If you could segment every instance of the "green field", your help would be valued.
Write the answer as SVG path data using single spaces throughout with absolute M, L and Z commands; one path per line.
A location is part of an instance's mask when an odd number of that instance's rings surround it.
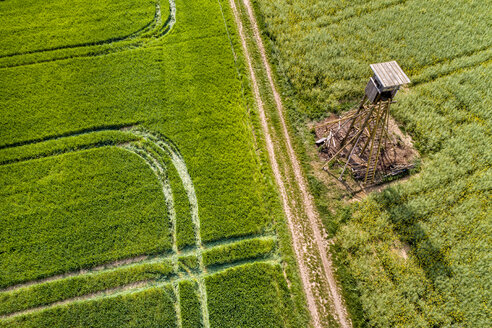
M 329 1 L 309 0 L 284 2 L 264 0 L 255 2 L 256 10 L 264 26 L 264 37 L 268 41 L 289 108 L 289 115 L 306 162 L 306 168 L 327 228 L 336 241 L 334 251 L 338 272 L 355 327 L 489 327 L 492 321 L 491 306 L 492 265 L 490 258 L 492 227 L 490 202 L 492 187 L 492 153 L 490 147 L 492 140 L 492 34 L 484 32 L 492 29 L 491 1 L 424 1 L 419 0 Z M 307 123 L 353 106 L 362 96 L 365 85 L 372 74 L 368 64 L 396 60 L 414 83 L 398 93 L 392 113 L 412 137 L 422 157 L 418 174 L 403 183 L 395 185 L 360 202 L 346 205 L 343 192 L 335 192 L 336 185 L 324 186 L 329 177 L 322 179 L 307 162 L 318 162 Z
M 187 1 L 132 0 L 88 2 L 57 0 L 48 2 L 7 0 L 0 2 L 0 45 L 0 226 L 0 327 L 273 327 L 297 327 L 306 325 L 300 287 L 286 237 L 282 211 L 263 152 L 262 137 L 254 127 L 256 118 L 248 113 L 251 99 L 240 75 L 244 65 L 229 6 L 226 1 Z

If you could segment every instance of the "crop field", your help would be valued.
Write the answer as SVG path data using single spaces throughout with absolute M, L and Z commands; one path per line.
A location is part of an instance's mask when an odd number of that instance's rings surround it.
M 250 98 L 240 74 L 243 63 L 230 8 L 226 1 L 138 0 L 99 1 L 93 4 L 86 1 L 5 0 L 0 3 L 0 158 L 0 327 L 301 327 L 307 325 L 296 271 L 285 230 L 282 211 L 265 156 L 254 116 L 248 112 Z
M 491 267 L 492 228 L 490 199 L 492 188 L 492 153 L 490 147 L 492 140 L 492 34 L 484 32 L 492 30 L 491 1 L 430 1 L 412 0 L 330 1 L 309 0 L 283 2 L 266 0 L 256 2 L 255 6 L 264 26 L 264 35 L 268 42 L 288 99 L 290 117 L 308 159 L 313 163 L 319 160 L 313 149 L 313 137 L 306 127 L 307 122 L 324 117 L 331 111 L 342 111 L 353 106 L 361 98 L 368 79 L 372 74 L 368 64 L 396 60 L 414 83 L 398 93 L 392 113 L 413 140 L 422 157 L 417 174 L 407 181 L 394 185 L 359 202 L 348 205 L 332 191 L 323 189 L 313 167 L 308 167 L 321 212 L 323 208 L 339 209 L 335 216 L 325 209 L 325 223 L 336 244 L 332 247 L 354 327 L 489 327 L 492 320 Z

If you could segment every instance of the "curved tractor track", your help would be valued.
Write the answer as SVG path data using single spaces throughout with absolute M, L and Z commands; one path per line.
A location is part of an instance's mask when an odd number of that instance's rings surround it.
M 147 25 L 136 31 L 126 36 L 98 41 L 76 44 L 25 52 L 11 54 L 0 56 L 0 68 L 6 68 L 22 66 L 40 63 L 50 62 L 72 58 L 92 57 L 109 54 L 140 47 L 153 43 L 171 31 L 176 21 L 176 9 L 175 0 L 168 0 L 170 9 L 168 16 L 163 16 L 161 9 L 161 0 L 156 0 L 156 7 L 154 17 Z
M 170 228 L 172 239 L 172 249 L 170 255 L 142 256 L 120 260 L 112 263 L 107 263 L 91 269 L 68 273 L 39 280 L 23 283 L 0 290 L 0 297 L 15 292 L 24 291 L 28 292 L 28 288 L 72 277 L 89 275 L 110 270 L 120 270 L 133 265 L 138 265 L 147 263 L 171 261 L 174 272 L 169 276 L 162 277 L 156 281 L 143 281 L 101 291 L 86 295 L 65 299 L 45 305 L 37 306 L 1 315 L 0 320 L 8 320 L 23 315 L 63 305 L 68 303 L 85 301 L 103 297 L 114 297 L 122 293 L 135 292 L 140 292 L 146 289 L 156 287 L 171 286 L 174 294 L 176 319 L 177 325 L 181 328 L 179 282 L 183 280 L 192 280 L 196 285 L 200 304 L 202 325 L 206 328 L 210 328 L 205 277 L 232 267 L 254 262 L 279 263 L 279 259 L 271 252 L 258 255 L 252 258 L 240 259 L 224 265 L 212 265 L 206 267 L 203 260 L 203 251 L 237 243 L 239 239 L 233 239 L 214 241 L 207 246 L 201 241 L 199 211 L 198 202 L 193 183 L 183 158 L 175 144 L 167 138 L 138 127 L 129 127 L 101 129 L 59 137 L 51 137 L 43 141 L 2 148 L 7 149 L 44 143 L 91 134 L 103 133 L 107 131 L 115 131 L 124 136 L 132 135 L 136 140 L 128 142 L 116 142 L 112 140 L 101 140 L 97 144 L 79 145 L 72 148 L 64 146 L 49 153 L 43 153 L 20 159 L 0 162 L 0 165 L 6 165 L 59 155 L 71 152 L 84 151 L 104 147 L 117 147 L 135 154 L 141 158 L 153 171 L 162 189 L 168 211 L 168 218 L 163 219 Z M 176 212 L 174 207 L 175 197 L 166 166 L 166 157 L 170 160 L 179 177 L 180 182 L 186 191 L 196 244 L 182 251 L 178 250 Z M 198 261 L 198 268 L 187 268 L 179 259 L 184 256 L 194 256 Z M 275 239 L 275 236 L 252 235 L 240 238 L 239 242 L 265 238 Z

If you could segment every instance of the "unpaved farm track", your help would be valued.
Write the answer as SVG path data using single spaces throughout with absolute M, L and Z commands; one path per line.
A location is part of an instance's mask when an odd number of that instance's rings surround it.
M 266 144 L 270 162 L 281 197 L 296 256 L 312 322 L 315 327 L 325 327 L 326 305 L 324 301 L 319 299 L 328 295 L 331 305 L 329 312 L 338 322 L 341 327 L 351 327 L 352 325 L 334 277 L 332 263 L 328 254 L 328 246 L 321 232 L 321 221 L 314 204 L 312 197 L 309 193 L 306 180 L 304 177 L 290 138 L 284 116 L 284 109 L 281 98 L 274 83 L 272 72 L 259 31 L 250 0 L 241 0 L 247 12 L 248 19 L 253 31 L 255 44 L 261 56 L 263 68 L 266 72 L 271 93 L 273 94 L 282 130 L 282 136 L 295 179 L 295 185 L 286 186 L 281 173 L 274 143 L 272 139 L 264 105 L 258 84 L 242 22 L 236 6 L 235 0 L 229 0 L 235 19 L 247 64 L 259 113 L 262 129 L 265 136 Z M 288 188 L 295 188 L 299 190 L 302 198 L 303 215 L 297 215 L 294 211 L 288 196 Z M 322 265 L 312 265 L 313 259 Z M 307 230 L 313 234 L 306 234 Z

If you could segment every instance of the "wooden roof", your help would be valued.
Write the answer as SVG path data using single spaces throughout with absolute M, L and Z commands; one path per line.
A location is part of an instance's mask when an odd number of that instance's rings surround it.
M 400 67 L 396 61 L 389 62 L 372 64 L 370 66 L 374 73 L 381 83 L 384 88 L 389 88 L 399 86 L 410 83 L 410 80 Z

